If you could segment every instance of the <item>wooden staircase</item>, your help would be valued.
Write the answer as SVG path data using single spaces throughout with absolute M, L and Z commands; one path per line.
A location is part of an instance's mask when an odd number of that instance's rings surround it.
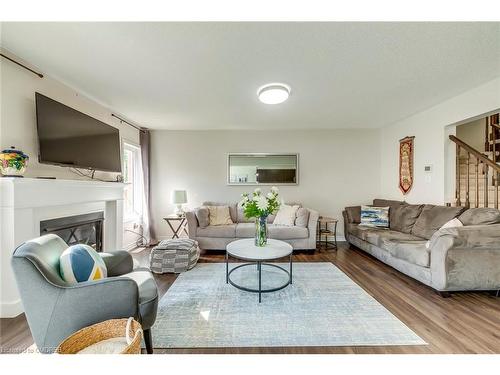
M 500 180 L 500 125 L 498 124 L 499 114 L 486 117 L 485 124 L 485 152 L 480 152 L 458 138 L 452 135 L 449 137 L 456 145 L 456 205 L 467 207 L 484 207 L 499 208 L 500 190 L 499 186 Z

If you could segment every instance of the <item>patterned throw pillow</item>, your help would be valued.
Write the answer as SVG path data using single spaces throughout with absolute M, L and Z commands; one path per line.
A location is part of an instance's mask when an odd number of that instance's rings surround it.
M 90 281 L 102 279 L 107 277 L 107 268 L 101 256 L 90 246 L 83 244 L 78 244 L 69 247 L 60 255 L 60 275 L 65 281 L 71 284 L 76 284 L 80 282 Z
M 230 215 L 229 206 L 207 206 L 209 211 L 209 225 L 213 226 L 224 225 L 228 225 L 233 224 L 233 222 Z
M 379 207 L 361 206 L 361 221 L 360 225 L 375 227 L 389 228 L 389 207 Z

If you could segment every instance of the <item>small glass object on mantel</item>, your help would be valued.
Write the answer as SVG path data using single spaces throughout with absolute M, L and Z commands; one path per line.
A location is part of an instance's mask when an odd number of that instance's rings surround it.
M 242 199 L 239 204 L 243 209 L 244 214 L 246 218 L 256 218 L 255 224 L 256 228 L 255 233 L 255 245 L 259 247 L 264 247 L 267 243 L 267 217 L 272 214 L 276 213 L 279 208 L 280 204 L 278 197 L 278 187 L 272 187 L 270 192 L 265 195 L 263 195 L 260 187 L 255 189 L 251 196 L 247 193 L 242 194 Z

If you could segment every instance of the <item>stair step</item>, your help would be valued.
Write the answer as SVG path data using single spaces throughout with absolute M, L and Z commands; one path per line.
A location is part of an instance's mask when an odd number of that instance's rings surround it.
M 465 159 L 464 161 L 460 161 L 459 167 L 466 168 L 468 164 L 471 170 L 476 168 L 476 164 L 475 162 L 471 162 L 467 163 L 467 162 Z M 482 170 L 484 167 L 485 166 L 481 163 L 480 162 L 477 166 L 478 170 Z M 488 169 L 491 169 L 490 165 L 489 167 L 488 165 Z M 496 163 L 499 164 L 500 166 L 500 163 Z
M 489 202 L 493 202 L 494 200 L 494 195 L 488 195 L 488 200 Z M 469 200 L 474 200 L 475 202 L 475 194 L 469 194 Z M 481 202 L 484 201 L 484 195 L 479 194 L 479 200 L 477 201 Z M 460 194 L 461 199 L 465 199 L 466 198 L 466 194 Z
M 488 206 L 496 207 L 495 206 L 495 201 L 489 199 L 488 202 Z M 484 200 L 479 200 L 477 205 L 484 206 Z M 469 199 L 469 201 L 470 203 L 475 205 L 475 202 L 477 202 L 473 199 Z M 466 197 L 460 197 L 461 201 L 462 202 L 466 202 Z
M 477 168 L 476 167 L 475 163 L 468 163 L 470 164 L 464 163 L 459 164 L 460 168 L 466 170 L 468 166 L 469 168 L 469 170 L 473 171 Z M 478 171 L 483 171 L 484 167 L 484 166 L 480 164 L 480 165 L 477 166 Z
M 460 176 L 462 177 L 466 177 L 467 175 L 467 169 L 461 167 L 460 170 Z M 476 175 L 476 171 L 473 169 L 469 169 L 469 176 L 474 176 L 474 179 Z M 485 174 L 483 171 L 479 170 L 477 174 L 479 176 L 484 178 Z
M 478 207 L 477 207 L 471 202 L 469 202 L 469 208 L 486 208 L 484 207 L 491 208 L 496 208 L 494 204 L 490 204 L 487 206 L 486 206 L 482 204 L 478 205 Z M 461 206 L 465 207 L 465 201 L 461 201 Z M 456 204 L 455 205 L 456 207 Z
M 495 201 L 492 197 L 492 199 L 488 199 L 488 204 L 493 204 L 493 206 Z M 470 202 L 474 202 L 475 203 L 476 201 L 473 196 L 470 196 L 469 199 Z M 481 199 L 477 201 L 479 204 L 484 205 L 484 199 Z M 466 196 L 461 196 L 460 199 L 465 202 L 466 200 Z
M 469 191 L 469 195 L 471 196 L 475 196 L 476 194 L 476 190 L 474 189 L 470 189 Z M 493 197 L 496 191 L 494 190 L 488 189 L 488 194 Z M 484 189 L 479 189 L 478 191 L 479 193 L 479 197 L 484 196 Z M 466 194 L 466 190 L 465 189 L 461 189 L 460 192 L 462 194 Z M 499 194 L 500 196 L 500 191 Z
M 493 194 L 497 191 L 496 190 L 493 186 L 493 188 L 489 187 L 487 190 L 489 194 Z M 469 187 L 469 192 L 470 194 L 474 193 L 475 195 L 476 190 L 475 188 Z M 480 194 L 484 194 L 485 190 L 484 188 L 479 187 L 478 191 Z M 460 191 L 465 193 L 466 191 L 466 187 L 462 187 L 461 186 Z M 499 192 L 500 194 L 500 189 Z
M 467 186 L 467 179 L 465 178 L 460 178 L 460 186 L 461 188 Z M 475 187 L 476 185 L 476 180 L 474 179 L 470 179 L 469 182 L 469 186 L 471 187 Z M 485 184 L 484 178 L 478 180 L 478 185 L 479 187 L 483 187 Z M 495 188 L 495 187 L 494 183 L 490 180 L 489 180 L 487 185 L 490 187 Z
M 492 188 L 490 187 L 487 189 L 488 193 L 489 194 L 493 194 L 497 192 L 495 187 Z M 472 189 L 472 187 L 469 187 L 469 193 L 471 194 L 476 193 L 476 188 Z M 479 193 L 484 195 L 485 189 L 480 187 L 479 187 L 478 191 Z M 466 193 L 466 187 L 461 187 L 460 190 L 460 192 Z M 500 195 L 500 191 L 499 189 L 499 193 Z
M 469 176 L 469 180 L 474 182 L 474 184 L 476 180 L 476 176 L 478 181 L 485 181 L 486 177 L 489 182 L 491 182 L 494 180 L 492 175 L 490 174 L 486 175 L 484 174 L 480 174 L 476 175 L 475 173 L 471 173 L 470 171 Z M 463 180 L 467 180 L 467 174 L 465 170 L 463 173 L 460 173 L 460 180 L 463 181 Z
M 474 198 L 474 200 L 476 195 L 475 192 L 469 192 L 469 196 L 471 199 Z M 484 193 L 482 190 L 479 195 L 479 200 L 484 199 Z M 489 191 L 488 198 L 488 199 L 493 198 L 494 198 L 494 193 L 490 192 Z M 466 192 L 460 192 L 461 197 L 462 196 L 466 196 Z M 500 194 L 499 195 L 500 197 Z

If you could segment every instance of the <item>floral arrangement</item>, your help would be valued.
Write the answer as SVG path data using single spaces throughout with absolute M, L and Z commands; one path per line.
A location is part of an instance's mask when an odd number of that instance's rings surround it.
M 24 174 L 28 161 L 29 157 L 21 151 L 17 150 L 16 151 L 13 145 L 12 148 L 3 150 L 0 154 L 0 171 L 2 175 L 7 176 L 21 176 Z
M 256 188 L 251 196 L 247 193 L 242 194 L 242 199 L 239 204 L 243 209 L 244 214 L 246 218 L 256 217 L 257 219 L 255 223 L 256 227 L 255 238 L 255 246 L 264 247 L 267 243 L 267 217 L 272 214 L 273 214 L 279 209 L 280 203 L 278 197 L 278 187 L 272 187 L 270 192 L 265 195 L 263 195 L 260 188 Z
M 255 218 L 266 217 L 275 213 L 279 209 L 280 203 L 278 199 L 278 195 L 279 191 L 278 188 L 273 186 L 270 192 L 266 195 L 262 195 L 262 192 L 260 188 L 256 188 L 253 193 L 251 198 L 248 193 L 243 193 L 241 202 L 240 200 L 240 205 L 243 209 L 246 218 L 250 218 L 255 217 Z

